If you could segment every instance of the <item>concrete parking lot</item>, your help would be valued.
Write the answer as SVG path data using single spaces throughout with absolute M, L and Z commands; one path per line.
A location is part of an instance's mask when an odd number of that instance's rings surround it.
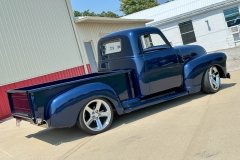
M 224 50 L 214 51 L 211 53 L 218 52 L 222 52 L 226 54 L 227 56 L 227 69 L 230 70 L 239 70 L 240 68 L 240 47 L 236 47 L 227 49 Z
M 121 116 L 116 116 L 113 125 L 109 131 L 95 136 L 90 136 L 82 132 L 76 127 L 61 129 L 46 129 L 34 126 L 22 121 L 20 127 L 16 127 L 15 119 L 8 120 L 0 124 L 0 159 L 74 159 L 89 160 L 93 159 L 104 160 L 120 160 L 127 159 L 150 160 L 154 159 L 159 160 L 192 160 L 197 159 L 231 160 L 240 159 L 240 70 L 230 72 L 232 73 L 232 79 L 222 79 L 221 91 L 215 94 L 208 95 L 200 93 L 183 97 L 175 100 L 152 106 Z

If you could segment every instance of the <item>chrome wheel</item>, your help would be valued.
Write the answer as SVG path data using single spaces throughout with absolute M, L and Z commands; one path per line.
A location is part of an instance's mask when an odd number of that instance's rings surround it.
M 209 81 L 212 88 L 212 89 L 217 90 L 219 89 L 220 83 L 220 77 L 218 69 L 214 66 L 210 68 L 209 71 Z
M 105 129 L 107 127 L 110 122 L 112 117 L 112 113 L 110 107 L 108 103 L 101 99 L 97 99 L 90 101 L 85 107 L 83 111 L 83 120 L 86 127 L 92 131 L 101 131 Z

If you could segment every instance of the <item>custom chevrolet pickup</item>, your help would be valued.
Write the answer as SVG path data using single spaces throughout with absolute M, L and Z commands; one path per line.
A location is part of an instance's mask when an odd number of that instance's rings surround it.
M 105 36 L 98 41 L 98 73 L 94 73 L 32 86 L 7 91 L 12 116 L 18 120 L 25 120 L 31 123 L 39 126 L 60 128 L 74 126 L 76 123 L 80 129 L 90 134 L 98 134 L 107 130 L 112 123 L 114 115 L 113 109 L 119 115 L 152 105 L 202 91 L 210 94 L 219 91 L 220 87 L 220 78 L 230 78 L 230 74 L 226 70 L 226 62 L 227 56 L 223 53 L 217 53 L 207 54 L 203 47 L 195 45 L 189 45 L 173 47 L 159 29 L 152 27 L 142 27 L 115 32 Z

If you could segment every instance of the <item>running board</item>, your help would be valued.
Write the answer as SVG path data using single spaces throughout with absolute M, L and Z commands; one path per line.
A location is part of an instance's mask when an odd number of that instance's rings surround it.
M 136 98 L 132 100 L 129 101 L 131 101 L 124 110 L 124 113 L 129 113 L 136 110 L 147 107 L 153 105 L 167 101 L 178 98 L 183 96 L 188 95 L 188 91 L 183 91 L 185 92 L 178 92 L 170 95 L 164 96 L 158 96 L 154 98 L 151 98 L 142 100 L 138 98 Z

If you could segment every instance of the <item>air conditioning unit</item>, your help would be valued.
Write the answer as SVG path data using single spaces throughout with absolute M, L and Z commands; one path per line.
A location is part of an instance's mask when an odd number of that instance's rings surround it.
M 229 28 L 230 34 L 235 34 L 240 32 L 239 27 L 240 26 L 234 26 Z

